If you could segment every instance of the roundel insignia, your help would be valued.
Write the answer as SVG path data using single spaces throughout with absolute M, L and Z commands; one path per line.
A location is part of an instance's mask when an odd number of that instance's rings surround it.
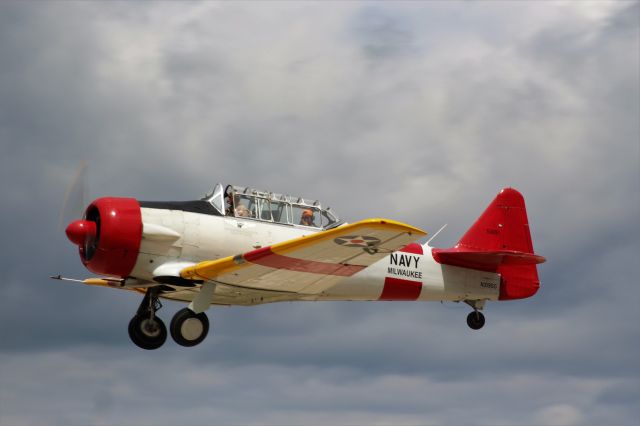
M 380 239 L 374 237 L 366 236 L 342 236 L 344 237 L 339 237 L 333 240 L 335 243 L 346 247 L 365 247 L 363 248 L 374 247 L 380 243 Z

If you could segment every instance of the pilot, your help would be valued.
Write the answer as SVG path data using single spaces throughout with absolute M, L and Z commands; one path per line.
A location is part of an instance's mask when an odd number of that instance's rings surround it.
M 249 217 L 251 216 L 250 212 L 246 206 L 242 204 L 240 204 L 236 207 L 235 212 L 236 216 L 239 217 Z
M 311 209 L 307 209 L 303 211 L 302 216 L 300 221 L 300 225 L 309 226 L 316 226 L 314 222 L 313 221 L 314 217 L 313 216 L 313 212 Z
M 225 211 L 225 215 L 229 216 L 232 215 L 233 211 L 233 208 L 232 197 L 231 193 L 227 193 L 225 197 L 225 207 L 226 205 Z

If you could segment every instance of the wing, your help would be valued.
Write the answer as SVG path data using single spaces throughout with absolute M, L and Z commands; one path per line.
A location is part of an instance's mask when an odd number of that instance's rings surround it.
M 187 279 L 206 280 L 251 291 L 264 291 L 302 295 L 318 295 L 346 277 L 353 275 L 391 253 L 424 236 L 426 232 L 411 226 L 387 219 L 368 219 L 362 221 L 262 248 L 239 255 L 211 261 L 205 261 L 183 269 L 180 276 Z

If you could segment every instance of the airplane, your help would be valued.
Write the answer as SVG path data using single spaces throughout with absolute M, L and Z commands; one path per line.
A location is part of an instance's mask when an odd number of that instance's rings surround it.
M 504 301 L 532 297 L 540 287 L 536 265 L 545 262 L 545 258 L 534 253 L 523 195 L 513 188 L 503 188 L 454 247 L 435 248 L 416 242 L 427 234 L 419 228 L 388 219 L 374 218 L 352 223 L 341 222 L 331 208 L 324 208 L 318 201 L 219 183 L 201 199 L 190 201 L 139 201 L 133 198 L 102 197 L 91 202 L 80 219 L 69 224 L 65 231 L 69 240 L 78 247 L 80 258 L 86 269 L 100 276 L 81 280 L 55 276 L 50 278 L 133 291 L 144 295 L 128 327 L 129 338 L 140 348 L 151 350 L 161 347 L 167 339 L 167 327 L 157 315 L 162 299 L 186 302 L 188 306 L 178 311 L 171 320 L 169 331 L 177 345 L 192 347 L 202 342 L 209 332 L 209 321 L 205 312 L 212 305 L 247 306 L 286 301 L 439 301 L 466 302 L 473 310 L 467 315 L 467 325 L 474 330 L 480 330 L 486 322 L 482 311 L 487 301 Z

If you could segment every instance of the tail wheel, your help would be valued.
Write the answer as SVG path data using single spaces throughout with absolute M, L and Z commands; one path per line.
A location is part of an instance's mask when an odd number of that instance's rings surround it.
M 143 349 L 150 350 L 156 349 L 162 346 L 166 340 L 167 336 L 167 330 L 165 325 L 161 319 L 156 316 L 151 317 L 151 315 L 135 315 L 130 321 L 128 329 L 129 335 L 134 344 Z
M 468 314 L 467 319 L 467 323 L 470 328 L 474 330 L 478 330 L 482 328 L 483 327 L 485 323 L 485 319 L 484 315 L 480 312 L 479 311 L 475 311 Z
M 183 308 L 174 315 L 170 325 L 170 333 L 175 342 L 181 346 L 190 347 L 194 346 L 202 342 L 207 336 L 209 329 L 209 321 L 205 313 L 196 314 L 188 308 Z

